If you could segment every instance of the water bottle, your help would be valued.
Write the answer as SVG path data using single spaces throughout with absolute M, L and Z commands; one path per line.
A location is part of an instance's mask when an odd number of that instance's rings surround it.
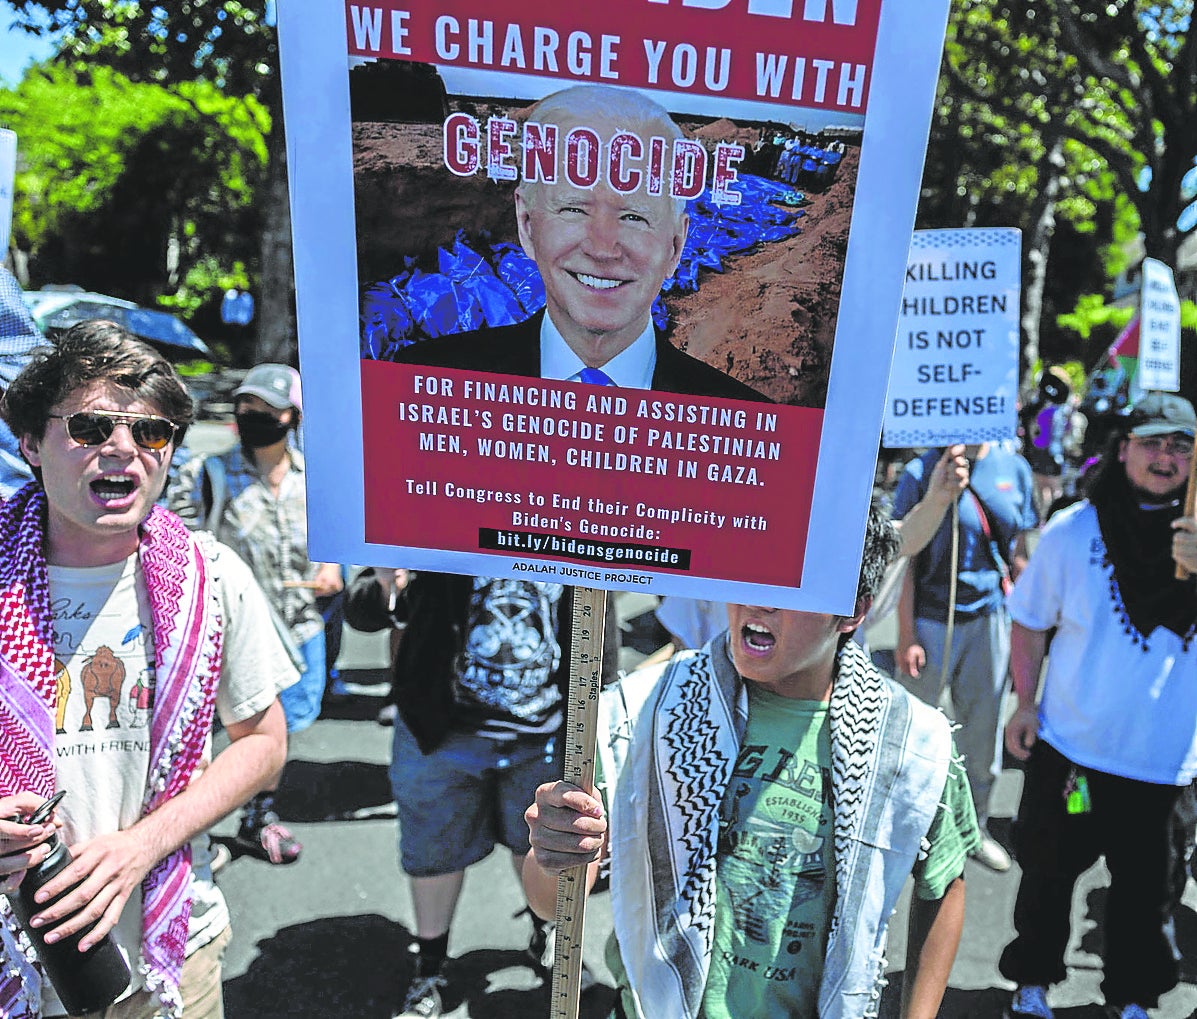
M 44 903 L 35 903 L 34 894 L 70 864 L 71 858 L 68 848 L 56 831 L 48 841 L 50 852 L 40 864 L 27 870 L 17 893 L 9 896 L 11 907 L 33 944 L 40 962 L 69 1015 L 79 1015 L 100 1010 L 110 1005 L 124 992 L 130 981 L 130 969 L 108 934 L 84 953 L 77 946 L 89 928 L 50 944 L 44 941 L 45 928 L 33 928 L 28 923 L 32 916 L 51 906 L 72 890 Z M 61 793 L 30 817 L 28 823 L 38 823 L 47 819 L 61 797 Z

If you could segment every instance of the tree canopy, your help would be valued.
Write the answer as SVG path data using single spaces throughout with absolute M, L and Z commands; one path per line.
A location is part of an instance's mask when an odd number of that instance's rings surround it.
M 59 49 L 54 62 L 79 69 L 103 65 L 117 71 L 130 81 L 180 92 L 185 84 L 210 89 L 232 102 L 245 102 L 254 120 L 261 119 L 266 158 L 247 176 L 254 192 L 252 206 L 253 221 L 236 254 L 213 255 L 197 261 L 191 276 L 192 290 L 173 293 L 166 301 L 187 310 L 199 301 L 198 287 L 207 287 L 207 310 L 211 314 L 226 284 L 248 285 L 258 294 L 258 315 L 253 327 L 254 347 L 250 360 L 296 361 L 293 279 L 276 39 L 266 0 L 183 0 L 179 3 L 145 4 L 132 0 L 9 0 L 18 24 L 34 32 L 54 34 Z M 252 240 L 253 251 L 242 250 Z
M 15 207 L 13 242 L 36 259 L 38 277 L 45 282 L 79 282 L 98 290 L 152 304 L 162 294 L 174 295 L 176 307 L 194 309 L 194 273 L 210 273 L 213 264 L 225 265 L 232 274 L 254 256 L 254 185 L 265 165 L 267 116 L 256 100 L 232 99 L 207 82 L 189 82 L 170 89 L 157 84 L 134 81 L 99 63 L 88 70 L 52 64 L 32 69 L 14 90 L 0 93 L 0 118 L 16 131 L 19 141 L 18 190 L 26 198 Z
M 1197 153 L 1197 46 L 1190 33 L 1194 0 L 1113 0 L 1100 6 L 1078 0 L 957 0 L 949 28 L 920 213 L 920 226 L 1016 225 L 1024 229 L 1024 330 L 1028 363 L 1037 357 L 1040 316 L 1049 332 L 1056 315 L 1070 310 L 1082 293 L 1097 291 L 1126 266 L 1128 243 L 1141 231 L 1146 252 L 1175 267 L 1179 246 L 1197 210 L 1184 211 L 1195 195 L 1193 161 Z M 1059 231 L 1069 243 L 1062 249 L 1052 241 Z

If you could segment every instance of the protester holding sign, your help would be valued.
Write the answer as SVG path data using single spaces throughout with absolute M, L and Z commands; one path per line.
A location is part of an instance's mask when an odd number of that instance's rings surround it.
M 1003 871 L 1010 867 L 1009 855 L 986 831 L 991 787 L 999 770 L 1001 712 L 1009 653 L 1009 619 L 1005 609 L 1005 589 L 1025 562 L 1024 534 L 1036 525 L 1031 471 L 1024 458 L 996 444 L 967 445 L 964 452 L 971 466 L 967 485 L 955 500 L 957 511 L 945 514 L 929 545 L 920 552 L 907 574 L 899 608 L 899 635 L 896 659 L 901 681 L 927 704 L 938 705 L 945 686 L 950 690 L 975 806 L 984 833 L 976 858 L 993 869 Z M 938 470 L 949 470 L 937 448 L 908 464 L 895 493 L 893 515 L 900 521 L 928 494 Z
M 372 633 L 399 622 L 407 625 L 395 662 L 393 695 L 397 704 L 390 777 L 399 815 L 402 869 L 409 876 L 415 912 L 416 972 L 394 1019 L 434 1019 L 441 1014 L 449 933 L 466 870 L 501 844 L 511 851 L 517 872 L 529 847 L 521 814 L 537 786 L 561 774 L 559 747 L 569 649 L 571 594 L 563 585 L 377 568 L 368 568 L 355 577 L 347 589 L 345 616 L 352 627 Z M 535 915 L 527 954 L 539 972 L 551 961 L 552 930 Z
M 852 618 L 732 604 L 730 632 L 653 669 L 639 670 L 602 695 L 596 796 L 561 781 L 540 786 L 527 815 L 533 849 L 524 864 L 524 883 L 534 910 L 552 916 L 558 873 L 590 860 L 591 879 L 610 847 L 614 932 L 607 956 L 622 988 L 617 1015 L 633 1019 L 818 1015 L 827 1019 L 875 1015 L 889 918 L 908 875 L 915 873 L 904 993 L 907 1016 L 928 1019 L 937 1013 L 963 923 L 965 858 L 979 838 L 964 774 L 957 762 L 947 721 L 877 672 L 849 635 L 862 619 L 900 541 L 876 507 L 870 514 L 855 612 Z M 879 829 L 889 833 L 884 849 L 875 837 Z
M 1013 918 L 1017 936 L 1001 955 L 1000 972 L 1019 985 L 1008 1014 L 1051 1019 L 1045 989 L 1065 978 L 1064 952 L 1069 939 L 1072 893 L 1078 876 L 1104 854 L 1110 877 L 1104 936 L 1102 990 L 1112 1016 L 1141 1019 L 1178 980 L 1178 961 L 1172 932 L 1171 843 L 1173 805 L 1197 774 L 1197 597 L 1193 579 L 1175 580 L 1176 565 L 1197 573 L 1197 521 L 1182 510 L 1197 424 L 1192 404 L 1177 395 L 1154 393 L 1139 402 L 1111 441 L 1086 500 L 1054 516 L 1008 601 L 1013 620 L 1011 671 L 1019 707 L 1006 726 L 1006 748 L 1027 764 L 1015 838 L 1022 875 Z M 1039 707 L 1035 701 L 1045 656 L 1048 664 Z

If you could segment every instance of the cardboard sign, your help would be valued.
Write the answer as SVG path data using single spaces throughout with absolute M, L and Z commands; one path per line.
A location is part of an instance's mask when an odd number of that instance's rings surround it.
M 0 128 L 0 253 L 7 252 L 11 229 L 13 209 L 17 145 L 17 134 L 11 130 Z
M 1019 356 L 1020 230 L 1008 228 L 972 228 L 916 231 L 911 244 L 896 345 L 886 403 L 883 445 L 893 448 L 988 442 L 1014 438 L 1017 431 L 1017 392 Z
M 1136 386 L 1139 391 L 1157 391 L 1178 392 L 1180 388 L 1180 351 L 1181 307 L 1171 268 L 1161 261 L 1146 257 L 1142 264 L 1142 278 L 1140 316 L 1139 370 L 1136 376 Z
M 948 6 L 940 0 L 910 9 L 894 0 L 629 0 L 577 8 L 540 0 L 496 7 L 473 0 L 333 4 L 326 1 L 278 9 L 296 260 L 312 554 L 317 558 L 840 611 L 852 609 L 888 365 Z

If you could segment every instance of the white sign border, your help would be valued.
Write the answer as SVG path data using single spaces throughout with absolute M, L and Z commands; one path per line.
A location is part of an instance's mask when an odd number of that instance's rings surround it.
M 928 135 L 950 0 L 931 0 L 915 5 L 883 0 L 837 325 L 801 588 L 653 574 L 648 585 L 595 581 L 589 585 L 845 614 L 854 611 L 856 580 L 870 498 L 909 241 L 912 235 L 923 159 L 894 160 L 893 154 Z M 338 493 L 336 501 L 309 497 L 309 546 L 313 559 L 500 576 L 511 573 L 511 557 L 374 545 L 365 541 L 358 320 L 359 312 L 345 15 L 342 0 L 285 1 L 277 6 L 284 105 L 289 112 L 287 143 L 301 361 L 305 391 L 305 439 L 309 481 Z M 599 567 L 596 573 L 631 574 L 636 570 Z M 768 555 L 772 536 L 762 538 L 761 555 Z
M 985 415 L 985 425 L 953 431 L 951 427 L 931 423 L 922 428 L 914 427 L 895 428 L 889 416 L 896 373 L 903 359 L 896 346 L 886 401 L 882 443 L 887 449 L 1012 440 L 1017 439 L 1017 404 L 1021 343 L 1020 323 L 1021 301 L 1021 263 L 1022 241 L 1021 229 L 1014 227 L 972 227 L 968 228 L 938 228 L 914 231 L 908 262 L 914 263 L 916 252 L 933 254 L 949 246 L 961 249 L 960 258 L 978 257 L 985 248 L 1014 248 L 1013 281 L 1005 277 L 996 280 L 992 290 L 1000 290 L 1007 296 L 1007 335 L 993 338 L 1005 345 L 1002 353 L 1007 360 L 1005 378 L 992 395 L 1006 396 L 1008 408 L 997 425 L 995 415 Z M 900 315 L 897 344 L 901 343 L 904 319 Z M 932 422 L 943 422 L 943 417 L 935 417 Z

